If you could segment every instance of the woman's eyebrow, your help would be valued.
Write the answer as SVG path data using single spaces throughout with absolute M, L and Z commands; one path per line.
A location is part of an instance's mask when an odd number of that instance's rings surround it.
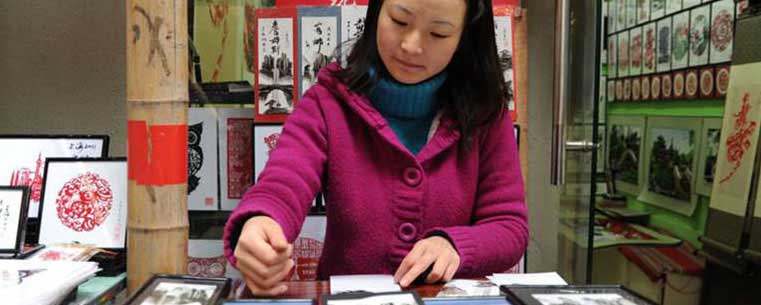
M 455 25 L 451 22 L 447 20 L 441 19 L 437 19 L 432 22 L 439 25 L 451 26 L 449 27 L 455 28 Z M 414 15 L 414 13 L 409 9 L 399 4 L 395 4 L 394 7 L 398 10 L 408 15 Z

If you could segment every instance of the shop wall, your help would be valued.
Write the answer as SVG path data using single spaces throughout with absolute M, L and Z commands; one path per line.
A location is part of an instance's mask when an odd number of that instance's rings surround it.
M 72 0 L 63 1 L 32 0 L 28 1 L 0 1 L 0 80 L 0 134 L 14 133 L 33 134 L 106 134 L 111 137 L 110 154 L 124 156 L 126 143 L 125 72 L 125 5 L 123 1 Z

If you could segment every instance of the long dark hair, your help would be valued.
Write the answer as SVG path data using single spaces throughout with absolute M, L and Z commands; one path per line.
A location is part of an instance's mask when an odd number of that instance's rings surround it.
M 494 19 L 491 0 L 465 0 L 467 4 L 466 21 L 459 45 L 446 69 L 448 77 L 437 93 L 441 100 L 444 113 L 455 119 L 457 128 L 461 134 L 460 147 L 468 151 L 474 133 L 478 128 L 496 121 L 503 112 L 507 99 L 507 92 L 496 47 Z M 365 94 L 372 88 L 377 80 L 370 77 L 368 73 L 369 68 L 374 65 L 382 65 L 378 52 L 376 42 L 377 25 L 383 0 L 370 0 L 365 21 L 364 33 L 356 40 L 347 58 L 347 64 L 337 75 L 353 91 Z M 385 70 L 381 67 L 376 67 L 378 71 Z

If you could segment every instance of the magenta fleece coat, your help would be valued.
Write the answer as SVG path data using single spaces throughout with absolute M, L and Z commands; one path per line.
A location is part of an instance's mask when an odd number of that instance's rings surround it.
M 393 274 L 416 242 L 434 233 L 447 235 L 462 258 L 456 277 L 466 278 L 479 277 L 507 270 L 518 261 L 526 249 L 528 240 L 527 214 L 524 189 L 512 123 L 506 112 L 496 122 L 474 134 L 472 149 L 466 153 L 458 146 L 459 132 L 451 129 L 454 123 L 452 119 L 442 117 L 433 135 L 417 156 L 412 155 L 396 137 L 394 132 L 383 117 L 364 96 L 352 91 L 332 73 L 341 68 L 333 63 L 320 72 L 317 84 L 308 90 L 286 122 L 278 142 L 256 184 L 248 190 L 226 224 L 224 235 L 224 245 L 227 258 L 236 267 L 233 251 L 245 221 L 254 215 L 268 215 L 280 224 L 289 243 L 296 239 L 316 194 L 324 185 L 327 189 L 327 228 L 324 245 L 318 268 L 318 278 L 325 279 L 332 275 L 353 274 Z

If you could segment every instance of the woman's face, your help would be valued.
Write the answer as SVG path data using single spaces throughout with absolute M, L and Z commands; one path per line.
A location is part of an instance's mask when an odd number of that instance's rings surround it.
M 377 29 L 377 43 L 379 55 L 389 73 L 399 82 L 407 84 L 413 84 L 421 82 L 443 71 L 449 63 L 458 46 L 463 31 L 466 12 L 466 1 L 462 0 L 385 0 L 380 11 Z

